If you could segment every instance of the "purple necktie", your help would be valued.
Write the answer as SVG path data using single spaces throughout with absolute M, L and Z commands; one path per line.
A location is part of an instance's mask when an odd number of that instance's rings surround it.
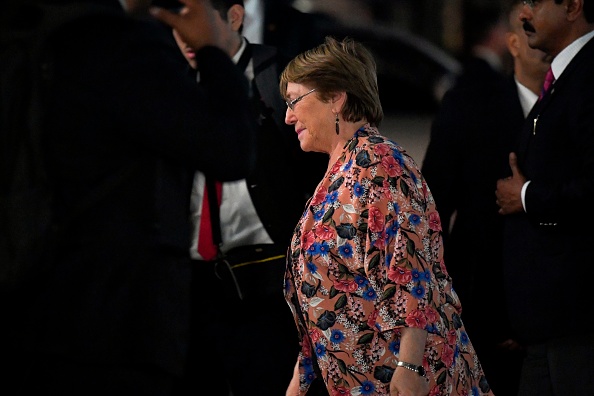
M 548 91 L 555 80 L 555 78 L 552 71 L 552 68 L 549 68 L 546 74 L 540 96 L 539 95 L 539 100 L 543 99 L 542 98 Z

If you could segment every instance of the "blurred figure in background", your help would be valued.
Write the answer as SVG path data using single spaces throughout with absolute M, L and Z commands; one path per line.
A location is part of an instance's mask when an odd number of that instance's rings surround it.
M 102 9 L 73 20 L 53 32 L 47 44 L 47 76 L 49 80 L 43 129 L 43 156 L 55 187 L 55 217 L 70 220 L 64 237 L 55 246 L 55 255 L 46 257 L 49 270 L 6 300 L 20 309 L 13 318 L 2 314 L 2 328 L 14 337 L 0 339 L 16 352 L 12 355 L 1 355 L 13 375 L 3 377 L 1 394 L 16 395 L 104 396 L 108 395 L 171 396 L 178 390 L 185 368 L 189 332 L 191 264 L 186 245 L 190 237 L 189 204 L 192 176 L 197 168 L 224 180 L 235 180 L 247 176 L 254 165 L 256 127 L 248 106 L 248 99 L 242 77 L 222 48 L 221 33 L 215 15 L 199 0 L 188 0 L 191 11 L 183 17 L 162 13 L 195 51 L 204 84 L 199 86 L 182 72 L 165 32 L 147 13 L 150 1 L 95 0 Z M 70 219 L 72 209 L 89 200 L 95 204 Z M 69 7 L 80 2 L 51 0 Z M 233 141 L 233 145 L 221 145 L 219 141 Z
M 497 179 L 506 174 L 508 153 L 517 140 L 526 115 L 537 99 L 551 59 L 544 52 L 530 48 L 519 18 L 522 2 L 512 2 L 507 13 L 492 12 L 491 20 L 499 20 L 498 15 L 506 15 L 508 26 L 505 36 L 500 36 L 501 25 L 485 25 L 496 31 L 482 36 L 502 39 L 513 59 L 513 73 L 506 74 L 489 69 L 484 64 L 481 72 L 467 69 L 456 86 L 446 94 L 432 125 L 430 142 L 424 160 L 422 170 L 429 183 L 444 224 L 445 242 L 445 260 L 464 308 L 462 316 L 470 333 L 494 393 L 499 396 L 517 395 L 523 351 L 510 324 L 504 300 L 503 265 L 503 221 L 492 198 Z M 499 42 L 492 47 L 501 48 Z
M 187 376 L 189 393 L 198 392 L 205 383 L 212 383 L 211 395 L 225 395 L 229 392 L 225 387 L 228 383 L 234 396 L 282 395 L 292 375 L 298 338 L 294 323 L 283 296 L 282 289 L 287 249 L 294 226 L 303 212 L 304 205 L 326 167 L 326 158 L 320 153 L 305 153 L 301 151 L 295 130 L 284 123 L 286 105 L 278 88 L 279 75 L 288 61 L 272 46 L 250 43 L 242 34 L 245 12 L 243 0 L 205 0 L 216 12 L 224 28 L 221 33 L 226 51 L 249 82 L 253 116 L 258 124 L 258 138 L 255 170 L 242 180 L 220 183 L 220 201 L 218 211 L 205 200 L 205 186 L 217 188 L 208 182 L 210 176 L 198 171 L 195 175 L 191 201 L 191 209 L 194 228 L 190 254 L 194 260 L 193 271 L 198 281 L 192 291 L 194 324 L 191 337 L 191 355 Z M 242 299 L 238 297 L 229 278 L 220 279 L 220 256 L 210 256 L 202 250 L 200 242 L 203 234 L 214 231 L 212 225 L 203 222 L 205 216 L 216 217 L 220 250 L 230 264 L 252 263 L 242 266 L 241 271 L 255 274 L 248 284 L 240 284 Z M 197 67 L 194 51 L 173 30 L 174 37 L 193 70 Z M 212 344 L 215 350 L 210 354 L 204 354 L 205 344 Z M 262 341 L 263 325 L 269 330 Z M 255 297 L 250 289 L 260 289 Z
M 303 12 L 295 8 L 292 0 L 245 0 L 246 16 L 245 20 L 244 35 L 250 42 L 275 46 L 282 54 L 290 59 L 299 53 L 322 43 L 325 36 L 323 32 L 328 26 L 334 23 L 333 18 L 326 14 L 317 12 Z

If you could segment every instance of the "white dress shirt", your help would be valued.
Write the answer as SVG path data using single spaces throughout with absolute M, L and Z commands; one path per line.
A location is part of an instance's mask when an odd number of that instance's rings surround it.
M 250 196 L 246 179 L 222 183 L 222 198 L 220 207 L 221 249 L 224 253 L 235 247 L 258 244 L 272 244 L 273 242 L 263 225 L 257 213 Z M 202 206 L 205 178 L 203 172 L 196 172 L 192 189 L 190 207 L 193 230 L 190 251 L 190 255 L 193 259 L 203 260 L 197 250 L 197 243 L 200 231 L 199 226 L 202 213 Z M 245 69 L 245 74 L 250 83 L 254 76 L 252 59 Z M 236 64 L 246 47 L 245 39 L 237 54 L 232 58 Z

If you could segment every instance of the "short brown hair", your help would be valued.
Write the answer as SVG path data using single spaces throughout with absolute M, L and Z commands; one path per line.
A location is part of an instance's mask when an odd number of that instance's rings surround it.
M 315 88 L 317 96 L 323 101 L 329 100 L 333 92 L 343 91 L 347 92 L 347 99 L 341 113 L 346 121 L 355 122 L 365 119 L 373 126 L 378 126 L 383 118 L 383 111 L 379 97 L 377 81 L 376 63 L 371 53 L 361 44 L 348 37 L 340 41 L 328 36 L 323 44 L 302 53 L 289 62 L 280 77 L 280 89 L 282 97 L 286 97 L 286 89 L 289 82 L 306 85 L 311 88 Z

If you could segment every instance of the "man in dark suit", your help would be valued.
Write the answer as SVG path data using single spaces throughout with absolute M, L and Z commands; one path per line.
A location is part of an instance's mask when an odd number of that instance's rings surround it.
M 594 268 L 592 254 L 594 231 L 590 226 L 594 217 L 590 207 L 594 193 L 594 72 L 594 3 L 590 0 L 546 0 L 541 1 L 525 1 L 520 15 L 530 46 L 544 51 L 554 57 L 551 67 L 555 81 L 529 114 L 514 153 L 508 157 L 512 175 L 497 182 L 496 197 L 500 213 L 505 216 L 505 242 L 504 249 L 507 302 L 512 322 L 526 347 L 527 355 L 524 361 L 519 395 L 594 395 L 594 333 L 587 319 L 594 315 L 594 307 L 590 300 Z
M 259 120 L 256 169 L 243 180 L 222 183 L 222 198 L 218 209 L 204 203 L 206 176 L 203 172 L 196 172 L 191 201 L 194 232 L 189 254 L 196 260 L 192 270 L 202 274 L 205 268 L 221 265 L 217 259 L 202 252 L 199 241 L 203 233 L 211 231 L 213 226 L 202 228 L 205 209 L 219 212 L 217 218 L 220 230 L 219 250 L 231 264 L 252 262 L 238 271 L 257 274 L 247 284 L 237 274 L 242 294 L 241 300 L 227 283 L 232 281 L 228 278 L 219 279 L 215 277 L 206 283 L 202 276 L 201 287 L 194 289 L 193 297 L 196 309 L 194 317 L 208 317 L 208 321 L 197 323 L 192 333 L 194 355 L 189 365 L 196 370 L 188 372 L 191 381 L 203 382 L 218 376 L 217 385 L 228 383 L 234 396 L 284 395 L 292 375 L 294 360 L 290 357 L 298 351 L 298 338 L 293 319 L 282 292 L 286 253 L 294 226 L 303 212 L 308 197 L 314 190 L 319 178 L 326 170 L 327 158 L 321 154 L 303 153 L 294 130 L 284 123 L 286 104 L 279 91 L 279 76 L 287 61 L 273 46 L 252 44 L 241 35 L 245 13 L 243 0 L 209 0 L 226 27 L 223 32 L 226 50 L 250 83 L 254 118 Z M 193 53 L 174 31 L 175 39 L 191 67 L 196 67 Z M 206 355 L 202 352 L 206 342 L 217 345 L 215 354 Z M 228 390 L 219 388 L 215 394 L 227 395 Z
M 55 33 L 50 42 L 47 72 L 52 76 L 47 95 L 47 118 L 44 132 L 46 165 L 56 184 L 55 208 L 58 218 L 68 218 L 71 209 L 91 196 L 95 203 L 71 222 L 65 236 L 56 247 L 55 261 L 36 283 L 27 286 L 11 299 L 11 304 L 21 304 L 17 317 L 3 317 L 3 331 L 9 326 L 15 338 L 0 340 L 17 350 L 7 364 L 15 370 L 10 378 L 3 377 L 3 384 L 14 380 L 15 390 L 1 393 L 16 395 L 172 395 L 185 371 L 189 329 L 191 269 L 187 246 L 190 237 L 189 200 L 193 172 L 198 168 L 226 181 L 245 177 L 254 166 L 255 124 L 249 111 L 243 77 L 220 47 L 224 47 L 215 15 L 201 0 L 189 1 L 190 12 L 180 18 L 164 11 L 157 15 L 174 25 L 196 52 L 203 80 L 200 86 L 186 76 L 175 58 L 176 50 L 158 22 L 142 16 L 149 4 L 145 1 L 96 1 L 107 10 L 76 19 Z
M 489 15 L 490 24 L 483 18 L 472 18 L 476 24 L 482 23 L 487 31 L 478 36 L 485 38 L 474 49 L 474 57 L 465 64 L 465 71 L 453 89 L 446 94 L 432 125 L 431 138 L 425 157 L 422 170 L 429 183 L 442 219 L 446 264 L 463 307 L 463 319 L 470 332 L 474 334 L 473 343 L 481 359 L 485 374 L 494 393 L 501 396 L 513 396 L 517 394 L 522 357 L 522 351 L 510 326 L 503 297 L 504 290 L 502 253 L 503 245 L 503 221 L 493 200 L 493 191 L 499 178 L 506 174 L 508 154 L 522 127 L 524 118 L 536 100 L 548 66 L 545 54 L 528 47 L 518 15 L 522 5 L 518 3 L 511 9 L 491 10 Z M 509 73 L 493 68 L 481 55 L 489 54 L 496 59 L 507 55 L 508 48 L 513 57 L 514 73 Z M 502 44 L 507 44 L 504 55 L 500 49 Z M 509 26 L 504 16 L 509 18 Z

